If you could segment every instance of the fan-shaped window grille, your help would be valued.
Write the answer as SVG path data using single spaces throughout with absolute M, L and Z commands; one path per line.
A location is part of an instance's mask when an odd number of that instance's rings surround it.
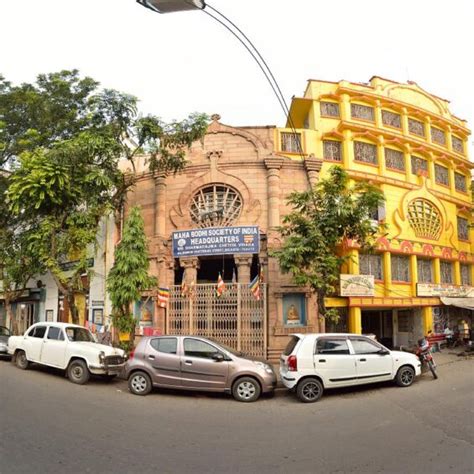
M 213 184 L 204 187 L 197 191 L 191 200 L 190 211 L 191 219 L 200 227 L 205 227 L 224 226 L 231 225 L 240 215 L 242 208 L 242 199 L 239 193 L 234 189 L 225 185 Z
M 413 228 L 417 237 L 433 239 L 437 240 L 439 238 L 442 228 L 442 223 L 441 216 L 437 208 L 430 202 L 424 199 L 415 199 L 408 204 L 408 221 Z

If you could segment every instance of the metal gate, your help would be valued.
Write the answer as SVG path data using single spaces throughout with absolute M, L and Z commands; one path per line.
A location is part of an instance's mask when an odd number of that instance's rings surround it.
M 261 296 L 260 300 L 256 299 L 246 284 L 227 284 L 226 291 L 219 297 L 216 290 L 216 284 L 199 284 L 194 286 L 191 294 L 182 296 L 180 285 L 175 285 L 170 288 L 170 297 L 166 325 L 166 334 L 183 335 L 190 334 L 210 337 L 221 343 L 231 347 L 246 354 L 265 358 L 267 343 L 266 296 L 266 284 L 261 284 L 260 292 Z

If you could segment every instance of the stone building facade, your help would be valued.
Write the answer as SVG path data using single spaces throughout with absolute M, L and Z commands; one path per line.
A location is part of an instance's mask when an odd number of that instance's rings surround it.
M 145 222 L 145 230 L 149 242 L 151 273 L 158 277 L 160 287 L 171 288 L 171 296 L 166 309 L 153 304 L 153 326 L 165 333 L 184 326 L 179 322 L 169 323 L 172 318 L 188 318 L 186 300 L 176 303 L 181 297 L 180 288 L 183 283 L 190 290 L 191 300 L 196 287 L 209 285 L 208 299 L 216 300 L 212 295 L 220 272 L 226 284 L 228 298 L 234 283 L 240 284 L 243 292 L 258 274 L 262 274 L 263 343 L 265 356 L 276 359 L 287 341 L 289 332 L 317 332 L 321 329 L 318 321 L 315 297 L 308 291 L 292 284 L 290 276 L 281 274 L 276 260 L 270 253 L 281 244 L 276 228 L 280 225 L 282 216 L 288 211 L 285 197 L 293 191 L 306 189 L 317 181 L 322 161 L 311 158 L 304 160 L 284 157 L 274 154 L 275 127 L 233 127 L 222 124 L 218 115 L 214 115 L 204 139 L 193 144 L 187 156 L 189 162 L 184 171 L 175 175 L 154 175 L 147 171 L 145 162 L 138 163 L 141 173 L 134 191 L 129 196 L 127 206 L 140 205 Z M 210 257 L 198 256 L 175 258 L 172 253 L 171 236 L 172 232 L 208 227 L 247 226 L 258 226 L 260 233 L 260 250 L 258 254 L 240 254 Z M 232 321 L 194 326 L 191 330 L 222 339 L 226 327 L 235 328 Z M 201 306 L 201 311 L 210 312 L 209 318 L 216 318 L 219 301 L 212 301 L 212 311 Z M 237 342 L 225 337 L 223 342 L 236 346 Z M 172 313 L 178 303 L 181 314 Z M 244 302 L 237 304 L 240 312 Z M 143 295 L 150 302 L 149 295 Z

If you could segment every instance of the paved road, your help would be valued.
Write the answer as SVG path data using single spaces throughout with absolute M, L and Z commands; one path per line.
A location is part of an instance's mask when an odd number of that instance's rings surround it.
M 439 366 L 440 380 L 434 381 L 428 373 L 407 390 L 388 384 L 327 393 L 319 403 L 304 405 L 281 389 L 273 399 L 265 399 L 249 405 L 235 402 L 225 395 L 156 392 L 146 397 L 129 395 L 124 381 L 106 382 L 97 379 L 85 386 L 72 385 L 56 371 L 39 368 L 21 371 L 8 362 L 0 360 L 0 470 L 1 474 L 20 473 L 195 473 L 345 473 L 349 472 L 370 473 L 472 473 L 474 469 L 473 457 L 474 423 L 473 399 L 474 389 L 474 360 L 459 360 Z

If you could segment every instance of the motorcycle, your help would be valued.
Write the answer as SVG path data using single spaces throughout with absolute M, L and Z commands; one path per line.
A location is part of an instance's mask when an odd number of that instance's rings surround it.
M 438 378 L 436 371 L 436 365 L 433 358 L 429 342 L 426 338 L 422 338 L 418 340 L 418 347 L 416 351 L 416 354 L 422 364 L 422 366 L 427 365 L 432 374 L 434 379 Z

